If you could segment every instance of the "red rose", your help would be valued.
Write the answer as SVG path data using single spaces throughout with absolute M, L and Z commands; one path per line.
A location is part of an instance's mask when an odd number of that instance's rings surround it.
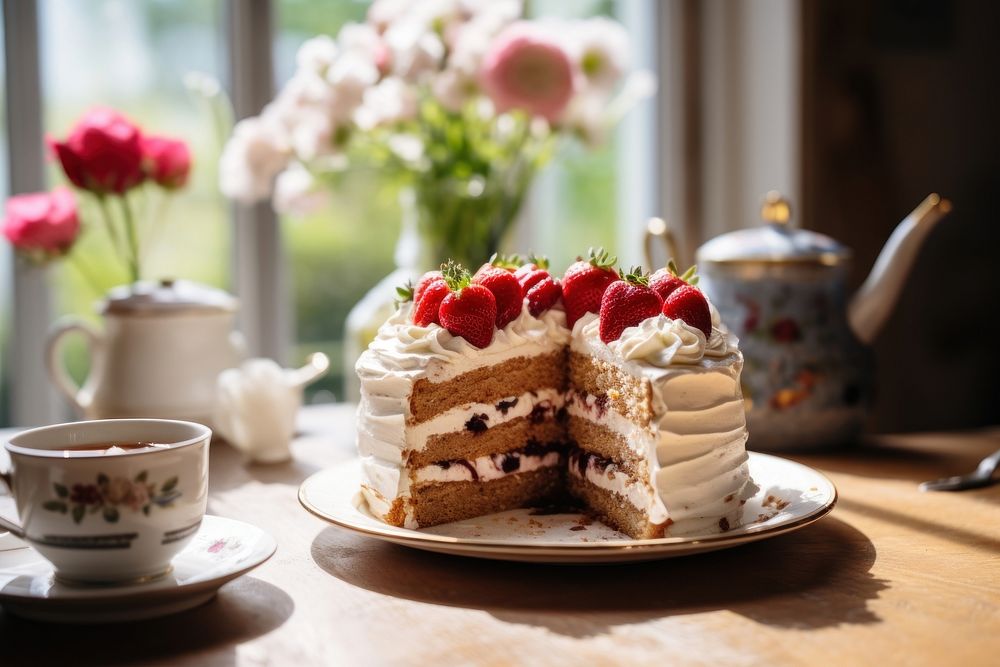
M 109 193 L 120 194 L 141 183 L 145 177 L 142 167 L 141 131 L 121 114 L 109 109 L 96 109 L 87 113 L 76 125 L 65 142 L 53 142 L 52 147 L 70 181 L 78 187 L 100 194 Z
M 166 189 L 174 189 L 182 187 L 186 184 L 190 173 L 192 160 L 188 146 L 184 141 L 154 136 L 147 136 L 142 139 L 141 144 L 143 156 L 143 164 L 147 177 Z
M 63 254 L 72 246 L 79 232 L 79 222 L 76 203 L 72 193 L 68 188 L 60 187 L 49 193 L 33 193 L 14 196 L 9 198 L 6 203 L 6 214 L 3 224 L 3 233 L 16 249 L 23 252 L 43 252 L 49 254 Z

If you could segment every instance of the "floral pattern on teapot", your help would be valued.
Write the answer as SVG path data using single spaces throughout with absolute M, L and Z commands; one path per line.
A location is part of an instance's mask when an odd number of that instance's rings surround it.
M 748 411 L 752 446 L 755 439 L 764 442 L 809 440 L 807 434 L 819 431 L 846 441 L 855 437 L 862 427 L 870 394 L 869 379 L 870 354 L 857 341 L 843 318 L 836 316 L 845 309 L 847 296 L 840 281 L 798 281 L 793 284 L 781 279 L 763 279 L 751 281 L 713 280 L 703 274 L 702 285 L 720 312 L 725 323 L 739 338 L 745 361 L 742 377 L 743 392 Z M 799 445 L 807 448 L 814 443 L 803 441 Z

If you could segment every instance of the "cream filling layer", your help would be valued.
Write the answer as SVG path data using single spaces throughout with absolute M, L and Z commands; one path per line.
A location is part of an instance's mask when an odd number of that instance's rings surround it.
M 558 465 L 561 457 L 559 451 L 552 451 L 541 455 L 526 455 L 520 452 L 482 456 L 462 463 L 452 462 L 446 467 L 435 464 L 424 466 L 414 472 L 414 483 L 440 483 L 470 481 L 486 482 L 502 478 L 509 475 L 528 472 Z M 504 463 L 510 455 L 516 457 L 518 468 L 504 471 Z
M 419 451 L 424 449 L 430 436 L 457 432 L 464 429 L 471 416 L 476 415 L 490 428 L 530 415 L 539 406 L 544 407 L 548 416 L 553 416 L 558 409 L 564 406 L 565 396 L 563 392 L 555 388 L 546 388 L 533 392 L 526 392 L 518 396 L 511 396 L 495 403 L 469 403 L 455 407 L 429 420 L 409 427 L 405 434 L 406 451 Z

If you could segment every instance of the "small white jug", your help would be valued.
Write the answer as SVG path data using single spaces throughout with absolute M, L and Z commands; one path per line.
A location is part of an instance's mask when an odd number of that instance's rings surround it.
M 258 358 L 248 360 L 239 367 L 226 370 L 218 376 L 216 406 L 213 422 L 218 433 L 251 461 L 263 463 L 276 463 L 291 459 L 290 444 L 295 432 L 296 415 L 302 404 L 303 388 L 326 373 L 329 366 L 329 359 L 325 354 L 315 353 L 309 356 L 307 365 L 298 369 L 284 369 L 270 359 Z

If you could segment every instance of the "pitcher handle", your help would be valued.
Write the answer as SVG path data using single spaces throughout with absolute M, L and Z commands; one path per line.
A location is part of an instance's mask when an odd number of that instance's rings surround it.
M 86 406 L 81 399 L 80 393 L 81 389 L 69 374 L 63 362 L 61 354 L 66 337 L 75 332 L 83 333 L 86 342 L 87 353 L 93 363 L 95 349 L 101 342 L 101 335 L 93 326 L 78 317 L 69 316 L 60 320 L 54 325 L 49 334 L 46 347 L 46 368 L 51 381 L 58 390 L 67 398 L 80 414 L 84 413 Z
M 673 225 L 662 218 L 653 217 L 647 223 L 644 238 L 644 251 L 647 269 L 654 272 L 657 267 L 654 263 L 653 257 L 655 244 L 659 240 L 665 249 L 667 261 L 672 259 L 679 265 L 683 265 L 678 254 L 679 249 Z

